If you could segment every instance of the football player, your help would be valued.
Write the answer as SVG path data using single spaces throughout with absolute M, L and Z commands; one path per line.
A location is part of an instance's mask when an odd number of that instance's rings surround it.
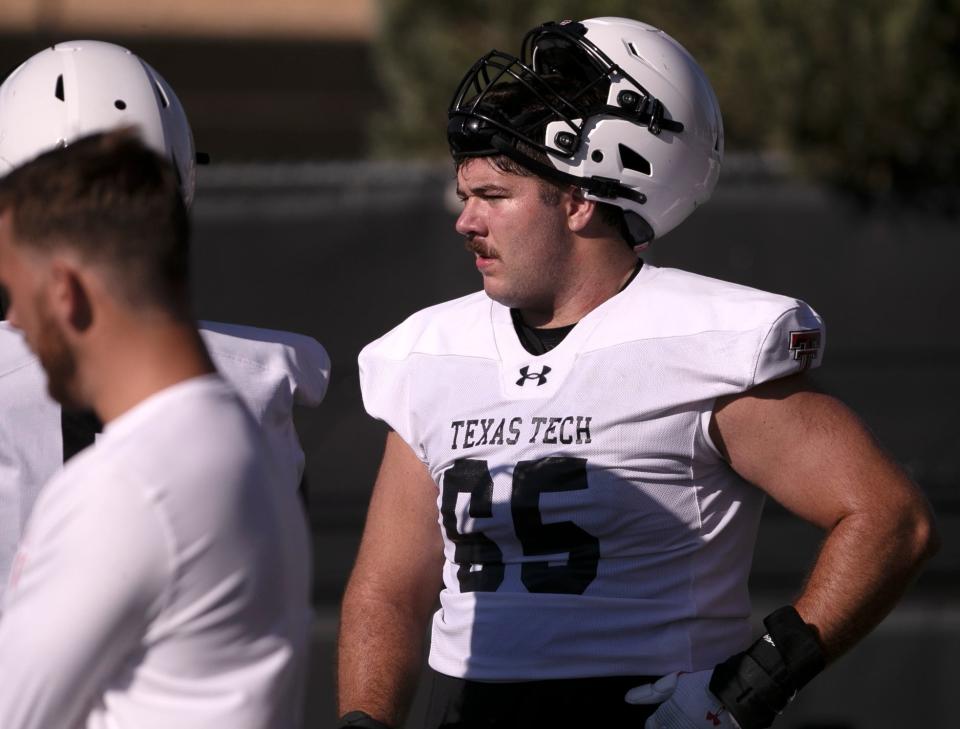
M 66 146 L 83 135 L 124 125 L 134 125 L 146 143 L 172 161 L 181 192 L 188 206 L 194 197 L 196 152 L 188 119 L 173 89 L 151 66 L 124 47 L 97 41 L 77 41 L 57 44 L 36 54 L 12 72 L 0 87 L 0 176 L 50 148 Z M 93 415 L 63 410 L 46 392 L 43 370 L 16 330 L 0 321 L 0 593 L 2 597 L 15 547 L 42 485 L 73 455 L 92 442 L 101 425 Z M 322 401 L 329 379 L 330 365 L 327 353 L 315 339 L 294 333 L 212 322 L 201 322 L 201 335 L 219 371 L 237 390 L 263 428 L 279 465 L 274 488 L 295 491 L 302 483 L 305 459 L 293 422 L 293 405 L 316 406 Z M 0 298 L 0 319 L 4 308 Z
M 295 489 L 276 483 L 282 476 L 263 432 L 232 386 L 218 375 L 192 320 L 188 298 L 188 215 L 173 166 L 130 132 L 114 131 L 83 138 L 44 154 L 0 179 L 0 280 L 8 290 L 10 323 L 20 329 L 46 371 L 50 392 L 64 407 L 92 410 L 107 427 L 97 443 L 66 465 L 43 489 L 17 553 L 0 624 L 0 725 L 7 729 L 70 729 L 84 727 L 292 729 L 300 725 L 311 616 L 309 536 Z
M 937 544 L 930 512 L 923 496 L 843 404 L 813 388 L 803 375 L 823 358 L 824 332 L 820 317 L 803 301 L 644 263 L 635 251 L 666 234 L 711 197 L 725 151 L 719 106 L 704 72 L 680 44 L 660 29 L 620 17 L 540 25 L 525 36 L 519 56 L 490 51 L 470 69 L 454 95 L 447 128 L 463 209 L 456 223 L 483 281 L 483 291 L 420 311 L 360 352 L 364 407 L 390 428 L 361 546 L 343 601 L 339 653 L 339 697 L 343 726 L 400 727 L 418 673 L 425 622 L 433 612 L 427 727 L 551 726 L 766 727 L 802 686 L 882 619 Z M 766 617 L 764 636 L 751 636 L 747 578 L 764 496 L 826 530 L 824 545 L 797 599 Z

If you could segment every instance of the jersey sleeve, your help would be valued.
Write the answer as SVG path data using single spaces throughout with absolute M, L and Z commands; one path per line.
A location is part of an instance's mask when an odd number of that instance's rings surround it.
M 314 408 L 322 402 L 329 384 L 331 365 L 329 356 L 324 347 L 314 338 L 298 333 L 202 320 L 199 324 L 201 333 L 215 360 L 246 360 L 271 373 L 272 378 L 283 377 L 296 404 Z M 219 338 L 210 334 L 223 336 Z
M 405 359 L 397 359 L 384 350 L 381 339 L 363 348 L 358 359 L 360 385 L 364 407 L 369 415 L 384 422 L 402 438 L 423 461 L 424 453 L 414 432 L 411 410 L 409 403 L 409 379 Z
M 308 407 L 316 407 L 322 402 L 329 384 L 331 367 L 330 359 L 325 349 L 316 339 L 303 335 L 282 332 L 285 336 L 282 341 L 284 348 L 283 353 L 287 369 L 290 374 L 289 382 L 294 400 L 297 405 Z
M 820 366 L 822 361 L 825 343 L 825 330 L 823 321 L 817 313 L 805 303 L 797 301 L 794 306 L 784 311 L 773 321 L 761 343 L 756 360 L 752 380 L 752 386 Z
M 44 484 L 53 476 L 63 463 L 60 408 L 47 394 L 45 375 L 37 359 L 26 349 L 21 336 L 0 322 L 0 603 L 5 590 L 7 578 L 25 522 Z
M 0 725 L 6 729 L 71 729 L 86 725 L 86 719 L 97 697 L 139 648 L 148 623 L 165 598 L 169 549 L 156 514 L 151 513 L 140 490 L 105 469 L 97 474 L 100 487 L 77 498 L 52 484 L 42 496 L 16 559 L 6 598 L 6 608 L 0 624 Z

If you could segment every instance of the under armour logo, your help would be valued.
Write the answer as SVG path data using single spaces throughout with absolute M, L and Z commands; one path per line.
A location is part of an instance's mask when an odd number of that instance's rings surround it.
M 707 711 L 705 719 L 708 721 L 712 722 L 713 726 L 721 726 L 721 721 L 719 715 L 714 713 L 710 711 Z
M 519 369 L 521 376 L 516 382 L 517 385 L 522 387 L 526 381 L 532 379 L 537 381 L 537 386 L 541 386 L 547 382 L 546 376 L 552 369 L 548 366 L 544 366 L 542 371 L 539 373 L 535 372 L 531 373 L 529 371 L 529 366 L 525 366 Z

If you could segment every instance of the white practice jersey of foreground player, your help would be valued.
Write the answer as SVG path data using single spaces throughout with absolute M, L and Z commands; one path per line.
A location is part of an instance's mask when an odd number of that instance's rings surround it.
M 612 675 L 651 675 L 707 669 L 750 644 L 748 574 L 764 495 L 728 468 L 707 432 L 716 399 L 820 363 L 823 323 L 806 303 L 672 269 L 644 265 L 627 288 L 585 316 L 556 348 L 540 356 L 530 355 L 519 342 L 508 309 L 478 293 L 421 311 L 363 350 L 360 357 L 362 391 L 367 412 L 389 424 L 412 448 L 438 484 L 437 500 L 445 546 L 444 588 L 433 625 L 430 665 L 444 674 L 481 680 L 525 680 Z
M 293 405 L 316 406 L 322 401 L 329 381 L 330 361 L 323 347 L 313 338 L 287 332 L 211 322 L 200 322 L 201 334 L 220 373 L 233 385 L 264 430 L 268 443 L 279 465 L 273 488 L 295 492 L 304 470 L 304 454 L 294 426 Z M 5 322 L 0 322 L 0 599 L 5 588 L 13 554 L 41 487 L 60 469 L 65 459 L 60 407 L 47 394 L 45 373 L 18 331 Z
M 15 559 L 0 627 L 0 724 L 6 729 L 278 729 L 299 728 L 308 649 L 310 558 L 305 518 L 295 489 L 277 489 L 275 463 L 260 429 L 231 386 L 216 374 L 185 381 L 155 394 L 110 423 L 95 444 L 71 460 L 42 491 Z

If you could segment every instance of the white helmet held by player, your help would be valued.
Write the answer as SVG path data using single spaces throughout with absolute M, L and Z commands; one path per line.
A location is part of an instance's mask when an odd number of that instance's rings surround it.
M 583 188 L 587 198 L 615 205 L 623 211 L 628 242 L 641 245 L 670 231 L 712 195 L 723 159 L 723 128 L 719 105 L 707 77 L 692 56 L 677 41 L 659 29 L 635 20 L 607 17 L 575 22 L 547 23 L 527 33 L 518 58 L 495 50 L 482 57 L 465 76 L 454 96 L 449 113 L 448 140 L 456 157 L 505 155 L 540 176 Z
M 171 160 L 179 177 L 181 189 L 188 206 L 194 195 L 196 154 L 191 130 L 184 111 L 173 89 L 150 65 L 125 48 L 106 42 L 84 40 L 57 44 L 34 55 L 14 70 L 0 86 L 0 175 L 50 149 L 66 145 L 83 136 L 122 126 L 135 126 L 146 144 Z

